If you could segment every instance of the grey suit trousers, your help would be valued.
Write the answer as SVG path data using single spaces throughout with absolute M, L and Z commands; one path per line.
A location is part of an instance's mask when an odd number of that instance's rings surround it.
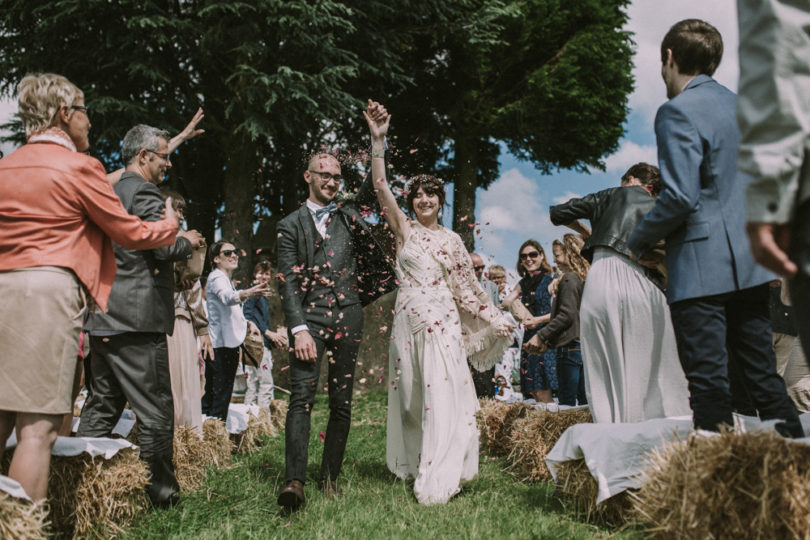
M 166 335 L 162 333 L 128 332 L 111 336 L 90 336 L 92 383 L 92 391 L 82 411 L 78 437 L 109 437 L 123 410 L 128 401 L 138 421 L 138 443 L 140 447 L 140 456 L 147 464 L 152 475 L 148 493 L 153 503 L 159 504 L 168 501 L 179 489 L 172 467 L 173 409 Z

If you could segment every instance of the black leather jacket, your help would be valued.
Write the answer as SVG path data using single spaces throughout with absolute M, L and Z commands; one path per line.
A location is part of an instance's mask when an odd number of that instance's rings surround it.
M 592 234 L 583 246 L 582 255 L 592 263 L 593 249 L 598 246 L 608 247 L 622 254 L 629 256 L 630 252 L 626 242 L 635 228 L 655 204 L 655 199 L 641 186 L 609 188 L 578 199 L 572 199 L 560 205 L 550 207 L 550 219 L 554 225 L 566 225 L 580 219 L 590 219 Z

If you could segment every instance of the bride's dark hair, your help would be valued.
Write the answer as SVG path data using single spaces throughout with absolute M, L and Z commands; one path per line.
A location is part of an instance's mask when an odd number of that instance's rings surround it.
M 406 186 L 406 202 L 408 213 L 414 217 L 413 202 L 420 187 L 428 196 L 436 195 L 439 200 L 439 218 L 441 221 L 441 212 L 445 205 L 446 201 L 446 194 L 443 181 L 435 176 L 422 174 L 410 178 Z

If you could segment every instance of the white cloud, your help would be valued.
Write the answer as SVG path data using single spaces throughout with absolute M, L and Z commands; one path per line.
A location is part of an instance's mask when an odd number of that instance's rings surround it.
M 537 180 L 528 177 L 515 168 L 506 170 L 486 191 L 478 191 L 477 204 L 478 224 L 476 238 L 477 251 L 491 262 L 496 261 L 508 268 L 512 266 L 517 249 L 522 242 L 529 238 L 535 238 L 549 248 L 551 239 L 558 237 L 560 229 L 551 224 L 548 213 L 549 205 L 553 202 Z
M 675 2 L 664 2 L 660 0 L 634 0 L 628 9 L 629 20 L 625 28 L 634 33 L 633 39 L 636 43 L 633 74 L 636 82 L 636 88 L 629 100 L 630 108 L 640 113 L 652 124 L 657 109 L 666 99 L 665 88 L 661 76 L 660 43 L 667 31 L 674 23 L 687 18 L 696 18 L 706 20 L 718 29 L 724 39 L 724 52 L 723 59 L 714 77 L 723 84 L 736 92 L 739 69 L 737 49 L 738 45 L 738 34 L 736 4 L 733 0 L 679 0 Z
M 580 194 L 568 191 L 563 194 L 559 196 L 553 198 L 552 201 L 555 204 L 562 204 L 573 198 L 580 198 L 583 196 Z
M 618 151 L 606 158 L 605 162 L 606 166 L 607 172 L 623 174 L 630 166 L 640 162 L 644 162 L 657 165 L 657 148 L 653 145 L 640 145 L 625 139 L 622 143 Z

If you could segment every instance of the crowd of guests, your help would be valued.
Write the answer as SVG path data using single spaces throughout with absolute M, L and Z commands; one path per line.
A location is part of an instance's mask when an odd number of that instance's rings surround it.
M 138 418 L 140 455 L 151 473 L 148 495 L 157 507 L 176 504 L 178 488 L 172 465 L 172 441 L 174 426 L 187 426 L 201 433 L 203 415 L 226 419 L 241 345 L 252 335 L 261 345 L 253 368 L 247 368 L 250 393 L 245 397 L 267 408 L 273 392 L 270 344 L 286 346 L 285 331 L 271 326 L 267 301 L 273 271 L 265 261 L 256 266 L 254 287 L 236 292 L 231 279 L 239 257 L 232 243 L 218 242 L 209 249 L 198 231 L 180 229 L 186 203 L 179 193 L 157 188 L 171 164 L 170 153 L 181 143 L 202 132 L 195 127 L 202 118 L 201 110 L 177 137 L 170 139 L 166 132 L 150 126 L 136 125 L 125 135 L 121 151 L 125 168 L 106 175 L 100 163 L 86 154 L 90 122 L 82 91 L 63 76 L 47 74 L 26 76 L 19 84 L 19 110 L 28 143 L 0 162 L 0 230 L 0 288 L 3 292 L 2 349 L 5 375 L 0 383 L 0 451 L 14 428 L 19 442 L 8 471 L 34 500 L 45 498 L 51 450 L 58 433 L 69 434 L 74 402 L 83 380 L 88 392 L 76 435 L 91 437 L 109 437 L 127 403 Z M 206 252 L 213 268 L 204 289 L 200 277 Z M 204 358 L 208 373 L 199 363 Z
M 279 504 L 294 510 L 303 504 L 310 422 L 321 357 L 328 354 L 330 413 L 321 468 L 321 488 L 334 497 L 350 425 L 352 379 L 363 323 L 362 306 L 399 285 L 389 368 L 388 466 L 395 475 L 414 478 L 417 499 L 428 504 L 445 501 L 477 473 L 478 438 L 472 422 L 462 422 L 476 407 L 469 383 L 479 395 L 530 400 L 542 407 L 589 405 L 595 422 L 633 422 L 692 413 L 695 427 L 714 431 L 733 424 L 734 411 L 774 420 L 777 431 L 788 437 L 804 436 L 797 412 L 810 408 L 810 372 L 798 338 L 806 329 L 806 236 L 806 197 L 795 213 L 794 230 L 778 229 L 769 220 L 785 213 L 771 191 L 755 182 L 748 195 L 750 247 L 746 235 L 746 182 L 736 166 L 740 140 L 733 94 L 711 78 L 722 57 L 722 37 L 708 22 L 689 19 L 673 25 L 661 43 L 662 74 L 669 99 L 660 109 L 655 122 L 660 167 L 638 162 L 622 176 L 620 185 L 550 207 L 551 222 L 574 230 L 552 243 L 552 259 L 533 238 L 521 244 L 515 268 L 520 279 L 510 289 L 505 268 L 466 252 L 458 236 L 441 226 L 439 214 L 446 195 L 441 180 L 424 174 L 410 179 L 406 214 L 399 207 L 386 182 L 385 141 L 391 117 L 382 105 L 371 101 L 365 114 L 372 140 L 371 173 L 354 202 L 376 199 L 396 239 L 396 271 L 377 245 L 355 205 L 334 203 L 341 179 L 340 161 L 325 153 L 312 156 L 304 173 L 310 199 L 279 223 L 279 288 L 288 331 L 270 320 L 271 265 L 263 260 L 254 267 L 252 287 L 239 290 L 233 282 L 240 249 L 225 239 L 210 246 L 199 232 L 181 228 L 186 203 L 179 193 L 158 189 L 177 145 L 197 135 L 202 112 L 175 138 L 152 126 L 136 125 L 122 139 L 123 169 L 107 175 L 98 161 L 86 155 L 90 122 L 82 91 L 61 75 L 28 75 L 19 84 L 19 109 L 28 143 L 0 161 L 0 344 L 6 376 L 0 379 L 0 453 L 14 428 L 19 442 L 8 471 L 34 500 L 45 499 L 51 448 L 76 396 L 83 367 L 88 396 L 79 422 L 78 436 L 108 437 L 127 402 L 138 418 L 140 454 L 151 474 L 148 495 L 155 506 L 174 506 L 179 490 L 172 466 L 172 429 L 181 424 L 200 432 L 203 415 L 226 420 L 239 362 L 246 364 L 247 400 L 266 408 L 273 396 L 271 347 L 290 349 L 291 395 L 286 431 L 287 469 Z M 438 452 L 449 468 L 426 469 L 425 451 Z M 753 258 L 791 278 L 788 283 L 757 264 Z M 201 274 L 205 256 L 213 269 L 205 280 Z M 784 235 L 795 234 L 789 260 Z M 363 244 L 372 247 L 373 255 L 358 252 Z

